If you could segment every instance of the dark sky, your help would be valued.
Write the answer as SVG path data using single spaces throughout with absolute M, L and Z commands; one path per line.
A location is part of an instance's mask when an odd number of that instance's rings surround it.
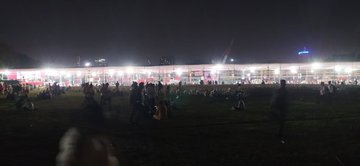
M 105 57 L 114 65 L 131 63 L 136 64 L 145 64 L 148 58 L 155 64 L 159 62 L 159 58 L 163 56 L 174 56 L 178 64 L 211 62 L 211 58 L 220 58 L 232 39 L 234 39 L 234 44 L 230 56 L 241 62 L 267 62 L 288 61 L 296 58 L 298 50 L 306 46 L 317 56 L 326 56 L 331 54 L 350 53 L 357 52 L 360 41 L 360 7 L 355 1 L 319 0 L 232 0 L 131 0 L 127 1 L 115 0 L 102 1 L 58 0 L 48 0 L 44 1 L 36 0 L 2 0 L 0 7 L 0 41 L 10 45 L 18 51 L 45 62 L 53 61 L 68 65 L 75 64 L 78 55 L 83 59 Z

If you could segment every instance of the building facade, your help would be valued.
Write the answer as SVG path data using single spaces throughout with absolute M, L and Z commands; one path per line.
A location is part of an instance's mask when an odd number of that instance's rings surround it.
M 227 84 L 243 83 L 248 84 L 258 84 L 263 81 L 267 83 L 278 83 L 280 79 L 284 79 L 293 84 L 317 84 L 322 81 L 331 81 L 351 83 L 357 82 L 360 75 L 360 62 L 325 62 L 323 63 L 283 63 L 261 64 L 214 64 L 192 65 L 145 66 L 133 66 L 111 67 L 95 67 L 73 68 L 44 68 L 22 69 L 0 69 L 0 75 L 2 80 L 18 80 L 24 83 L 35 84 L 45 84 L 57 82 L 64 86 L 77 86 L 89 81 L 95 84 L 99 84 L 107 82 L 111 84 L 118 82 L 124 85 L 130 85 L 132 81 L 143 82 L 155 82 L 160 81 L 166 84 L 176 84 L 181 81 L 185 84 L 199 84 L 201 80 L 206 84 L 210 83 Z

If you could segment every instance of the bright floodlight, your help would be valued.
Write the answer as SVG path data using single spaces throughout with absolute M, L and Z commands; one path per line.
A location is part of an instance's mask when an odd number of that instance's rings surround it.
M 45 69 L 45 71 L 46 75 L 50 76 L 54 76 L 58 74 L 56 70 L 52 69 Z
M 342 68 L 341 66 L 337 65 L 335 67 L 335 71 L 337 72 L 341 72 Z
M 352 73 L 353 69 L 350 67 L 349 67 L 345 69 L 345 72 L 348 74 Z
M 4 74 L 7 75 L 11 74 L 10 73 L 10 71 L 9 70 L 5 70 Z
M 290 72 L 293 74 L 297 74 L 298 70 L 297 72 L 297 67 L 296 66 L 292 66 L 291 68 L 290 66 Z
M 132 67 L 127 67 L 126 70 L 127 73 L 130 74 L 134 73 L 134 68 Z
M 118 76 L 122 76 L 123 74 L 123 72 L 121 71 L 119 71 L 117 72 Z
M 322 64 L 316 62 L 312 64 L 312 69 L 316 70 L 321 68 L 322 66 Z
M 87 62 L 83 65 L 86 67 L 92 66 L 91 65 L 91 63 L 89 62 Z
M 280 69 L 275 69 L 274 72 L 274 74 L 278 75 L 279 73 L 280 75 Z
M 232 62 L 234 62 L 234 59 L 232 58 L 229 60 Z
M 147 69 L 144 69 L 143 72 L 143 74 L 151 75 L 151 71 Z
M 181 70 L 183 69 L 177 68 L 175 71 L 178 76 L 181 76 L 183 71 Z
M 77 71 L 76 74 L 77 76 L 81 76 L 82 72 L 81 74 L 81 71 Z
M 216 65 L 212 67 L 211 72 L 211 74 L 214 74 L 219 72 L 219 70 L 222 70 L 223 66 L 222 64 L 216 64 Z
M 255 72 L 255 67 L 250 67 L 250 72 L 253 73 Z
M 109 74 L 110 76 L 114 75 L 115 71 L 112 69 L 109 70 Z
M 69 73 L 66 73 L 66 77 L 69 78 L 72 76 L 71 73 L 67 72 Z
M 223 66 L 222 64 L 216 64 L 214 67 L 215 70 L 222 70 Z

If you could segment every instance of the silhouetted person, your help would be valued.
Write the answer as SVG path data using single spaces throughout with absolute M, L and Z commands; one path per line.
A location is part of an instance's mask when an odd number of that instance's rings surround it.
M 156 109 L 157 107 L 155 114 L 154 113 L 153 118 L 159 120 L 163 119 L 167 117 L 167 111 L 165 103 L 166 93 L 164 89 L 162 84 L 159 84 L 157 88 L 158 88 L 157 90 L 156 105 Z
M 167 85 L 165 90 L 164 103 L 167 110 L 168 115 L 171 115 L 171 110 L 172 112 L 171 107 L 171 100 L 170 91 L 170 87 L 171 86 Z
M 279 125 L 279 129 L 278 136 L 282 139 L 281 141 L 283 142 L 284 133 L 284 129 L 286 118 L 288 106 L 288 96 L 286 88 L 286 82 L 285 80 L 281 80 L 280 83 L 280 88 L 276 90 L 271 107 L 276 115 Z
M 137 125 L 138 123 L 138 121 L 139 115 L 142 109 L 142 103 L 143 96 L 142 98 L 142 93 L 143 87 L 144 89 L 143 83 L 138 86 L 139 85 L 135 82 L 134 82 L 131 87 L 130 98 L 130 104 L 132 109 L 130 115 L 130 123 L 134 124 L 132 125 Z
M 101 94 L 101 98 L 100 103 L 102 105 L 110 104 L 107 106 L 109 106 L 109 110 L 111 110 L 111 92 L 109 88 L 109 84 L 107 82 L 105 85 L 104 83 L 104 87 L 103 85 L 100 90 Z
M 104 123 L 104 119 L 101 106 L 99 104 L 94 98 L 95 93 L 93 85 L 91 84 L 86 83 L 83 91 L 85 96 L 83 104 L 84 115 L 87 122 L 88 123 L 93 125 L 102 126 Z
M 200 80 L 200 85 L 204 85 L 204 81 L 202 80 Z
M 328 95 L 328 100 L 329 104 L 332 104 L 334 96 L 335 96 L 337 89 L 331 82 L 332 81 L 328 81 L 328 87 L 327 87 L 329 92 Z
M 120 85 L 118 81 L 117 81 L 115 85 L 116 87 L 116 92 L 119 92 L 119 85 Z
M 155 96 L 156 98 L 155 89 L 155 85 L 151 83 L 146 86 L 146 95 L 148 110 L 148 114 L 152 116 L 154 114 L 155 110 Z
M 326 101 L 327 98 L 329 94 L 329 88 L 326 86 L 325 86 L 324 82 L 321 82 L 320 84 L 320 88 L 318 100 L 318 104 L 323 103 L 325 101 Z
M 237 101 L 236 105 L 232 107 L 232 110 L 236 111 L 240 111 L 245 110 L 245 101 L 246 95 L 244 91 L 239 88 L 240 87 L 239 85 L 238 90 L 236 90 L 236 93 Z

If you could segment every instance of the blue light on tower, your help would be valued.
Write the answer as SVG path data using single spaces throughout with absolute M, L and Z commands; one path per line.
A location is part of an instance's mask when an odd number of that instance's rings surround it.
M 307 51 L 305 46 L 303 50 L 298 52 L 298 55 L 306 55 L 310 53 L 308 50 Z

